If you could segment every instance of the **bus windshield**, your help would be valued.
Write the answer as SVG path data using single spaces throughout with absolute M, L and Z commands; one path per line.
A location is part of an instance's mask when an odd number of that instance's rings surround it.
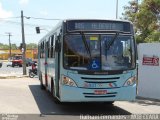
M 63 50 L 64 56 L 63 54 L 64 62 L 63 61 L 65 70 L 66 69 L 79 70 L 94 70 L 98 71 L 113 70 L 126 70 L 135 68 L 135 49 L 134 40 L 132 35 L 120 34 L 121 33 L 117 34 L 71 34 L 65 35 L 63 45 Z

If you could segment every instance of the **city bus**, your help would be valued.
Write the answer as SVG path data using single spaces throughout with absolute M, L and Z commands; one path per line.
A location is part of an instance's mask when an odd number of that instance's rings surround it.
M 112 103 L 115 101 L 130 101 L 135 100 L 136 94 L 137 83 L 136 56 L 136 44 L 134 36 L 134 32 L 132 23 L 128 21 L 119 20 L 79 19 L 67 19 L 60 22 L 45 36 L 39 41 L 38 46 L 38 74 L 41 88 L 46 90 L 50 92 L 57 101 L 62 102 L 105 102 Z

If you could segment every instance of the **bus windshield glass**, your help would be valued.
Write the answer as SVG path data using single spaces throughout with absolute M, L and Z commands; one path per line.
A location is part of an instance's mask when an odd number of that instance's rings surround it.
M 63 55 L 64 61 L 64 69 L 81 70 L 94 70 L 98 71 L 115 70 L 126 70 L 135 68 L 135 47 L 134 43 L 133 36 L 124 34 L 69 34 L 64 36 L 63 53 L 65 54 Z

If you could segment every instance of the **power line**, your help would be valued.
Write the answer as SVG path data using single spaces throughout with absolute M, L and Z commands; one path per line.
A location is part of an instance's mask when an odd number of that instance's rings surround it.
M 0 36 L 7 36 L 9 35 L 0 34 Z
M 26 19 L 35 19 L 48 20 L 61 20 L 63 19 L 55 18 L 42 18 L 36 17 L 24 16 Z M 11 17 L 5 18 L 0 18 L 0 19 L 4 20 L 2 19 L 6 20 L 4 19 L 9 19 L 22 18 L 19 16 L 15 17 Z
M 31 17 L 24 16 L 25 18 L 30 19 L 35 19 L 48 20 L 63 20 L 61 19 L 57 18 L 59 19 L 55 18 L 57 19 L 49 18 L 43 18 Z
M 29 33 L 24 35 L 27 36 L 37 36 L 36 32 L 35 34 Z M 22 34 L 16 34 L 13 36 L 20 36 Z
M 25 23 L 24 25 L 28 26 L 33 27 L 39 26 L 53 28 L 51 26 L 45 25 L 41 25 L 31 24 Z M 3 22 L 12 24 L 21 25 L 21 23 L 19 22 L 11 21 L 7 20 Z M 0 21 L 1 21 L 1 20 L 0 19 Z
M 37 36 L 36 32 L 35 34 L 31 33 L 30 33 L 26 33 L 25 36 Z M 14 33 L 15 34 L 11 36 L 15 37 L 20 36 L 22 34 Z M 9 35 L 1 34 L 0 33 L 0 37 L 7 37 Z M 45 32 L 40 32 L 43 33 L 45 34 Z
M 20 24 L 22 23 L 18 22 L 7 20 L 5 19 L 13 19 L 17 18 L 15 19 L 20 18 L 22 17 L 18 16 L 16 17 L 12 17 L 4 18 L 0 18 L 0 21 L 2 21 L 6 23 L 16 24 L 17 25 L 22 25 Z M 57 19 L 49 18 L 45 18 L 33 17 L 23 16 L 24 18 L 29 19 L 34 19 L 41 20 L 45 20 L 54 21 L 52 20 L 57 21 L 61 20 L 63 19 L 55 18 Z M 53 27 L 45 25 L 41 25 L 29 24 L 25 23 L 23 24 L 29 26 L 34 27 L 39 26 L 52 28 Z
M 20 18 L 20 16 L 16 17 L 12 17 L 4 18 L 0 18 L 0 19 L 4 20 L 3 19 L 5 20 L 6 19 L 11 19 Z

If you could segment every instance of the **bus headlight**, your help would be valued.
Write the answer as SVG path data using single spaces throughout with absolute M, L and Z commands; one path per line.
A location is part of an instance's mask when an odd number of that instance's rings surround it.
M 66 76 L 62 75 L 62 84 L 65 85 L 77 87 L 77 86 L 74 81 L 70 78 Z
M 137 79 L 137 78 L 138 77 L 134 76 L 130 78 L 125 82 L 126 83 L 122 86 L 131 86 L 135 84 Z

